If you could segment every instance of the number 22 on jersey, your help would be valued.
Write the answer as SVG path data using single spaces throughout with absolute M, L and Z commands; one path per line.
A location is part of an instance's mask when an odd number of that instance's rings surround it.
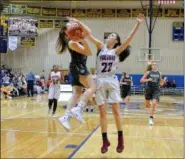
M 102 73 L 109 72 L 112 70 L 112 64 L 114 63 L 110 62 L 103 62 L 102 65 L 102 70 L 101 71 Z

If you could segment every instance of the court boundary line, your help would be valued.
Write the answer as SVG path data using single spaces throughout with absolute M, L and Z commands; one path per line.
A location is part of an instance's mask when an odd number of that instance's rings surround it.
M 134 118 L 138 118 L 138 116 L 143 119 L 147 119 L 146 118 L 148 119 L 148 115 L 147 117 L 148 114 L 134 113 L 123 113 L 121 114 L 125 116 L 121 118 L 124 118 L 122 119 L 129 118 L 127 119 Z M 180 114 L 168 115 L 167 116 L 156 114 L 156 119 L 180 119 L 178 120 L 182 119 L 183 121 L 184 115 L 185 114 L 178 116 Z M 43 118 L 43 119 L 47 117 L 48 116 L 41 116 L 39 117 L 26 117 L 16 118 L 19 119 L 36 119 Z M 97 113 L 93 113 L 95 114 L 90 114 L 90 117 L 96 117 L 100 115 Z M 1 118 L 1 120 L 11 120 L 11 118 Z M 112 112 L 108 112 L 108 114 L 112 114 Z M 37 111 L 41 111 L 43 110 L 39 110 Z M 58 118 L 60 117 L 55 117 Z M 31 111 L 30 113 L 32 113 Z
M 14 116 L 7 118 L 1 118 L 1 120 L 6 120 L 13 119 L 17 117 L 29 114 L 40 111 L 42 110 L 36 110 L 31 112 L 21 114 L 19 115 Z
M 1 131 L 7 131 L 27 133 L 32 133 L 30 132 L 34 133 L 49 134 L 67 135 L 70 136 L 74 135 L 85 136 L 89 135 L 93 132 L 95 128 L 94 128 L 90 134 L 88 133 L 78 133 L 72 132 L 74 133 L 66 132 L 56 132 L 40 131 L 32 131 L 16 130 L 11 130 L 1 129 Z M 145 137 L 147 136 L 129 135 L 124 135 L 125 137 L 134 138 L 139 138 L 148 139 L 150 138 L 157 139 L 172 140 L 179 141 L 183 140 L 183 136 L 182 139 L 180 136 L 179 138 L 173 137 L 175 138 L 169 137 L 163 137 L 153 136 Z M 109 136 L 117 136 L 117 134 L 111 133 L 113 134 L 109 134 Z M 96 135 L 94 136 L 101 137 L 101 135 L 100 135 Z
M 87 136 L 75 150 L 69 155 L 67 159 L 71 159 L 78 151 L 88 140 L 96 131 L 100 126 L 101 125 L 97 125 L 95 129 L 94 127 L 94 130 Z

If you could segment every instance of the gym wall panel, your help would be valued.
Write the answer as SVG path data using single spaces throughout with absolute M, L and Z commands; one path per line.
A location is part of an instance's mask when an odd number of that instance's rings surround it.
M 5 63 L 9 65 L 14 68 L 21 67 L 23 72 L 27 72 L 30 67 L 37 73 L 44 69 L 44 70 L 49 71 L 53 64 L 58 64 L 64 68 L 68 68 L 70 60 L 70 56 L 68 52 L 67 52 L 62 55 L 57 55 L 55 50 L 55 46 L 58 34 L 61 29 L 50 29 L 46 30 L 40 29 L 41 34 L 37 37 L 36 46 L 31 48 L 19 48 L 13 52 L 9 52 L 4 59 Z M 157 19 L 153 33 L 152 47 L 161 49 L 162 61 L 159 65 L 161 72 L 168 74 L 183 74 L 183 42 L 172 42 L 172 23 L 175 21 L 181 21 L 184 19 L 172 18 L 160 18 Z M 122 41 L 127 38 L 127 37 L 136 23 L 136 20 L 131 18 L 121 19 L 110 19 L 106 18 L 102 19 L 95 18 L 97 19 L 82 19 L 82 21 L 90 27 L 94 36 L 102 41 L 103 41 L 104 32 L 117 32 L 121 37 Z M 146 66 L 146 63 L 142 62 L 138 62 L 138 58 L 137 56 L 140 48 L 144 47 L 148 48 L 148 31 L 145 22 L 144 22 L 139 29 L 132 42 L 131 41 L 132 51 L 130 57 L 120 64 L 118 72 L 122 72 L 126 70 L 130 70 L 133 74 L 142 73 Z M 96 53 L 97 51 L 94 45 L 90 44 L 92 51 L 93 55 L 88 58 L 88 68 L 95 67 Z

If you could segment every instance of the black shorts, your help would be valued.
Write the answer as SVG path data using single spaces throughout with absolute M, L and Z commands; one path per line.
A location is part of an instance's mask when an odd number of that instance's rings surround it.
M 86 66 L 87 65 L 81 64 L 71 63 L 70 66 L 70 72 L 72 76 L 72 86 L 80 86 L 84 87 L 83 84 L 81 84 L 79 80 L 79 76 L 88 75 L 90 74 Z
M 145 89 L 145 99 L 147 100 L 151 100 L 155 99 L 159 101 L 160 99 L 160 89 L 161 88 L 157 87 L 146 86 Z
M 126 98 L 127 96 L 131 96 L 131 89 L 130 85 L 122 85 L 121 88 L 121 96 L 122 98 Z

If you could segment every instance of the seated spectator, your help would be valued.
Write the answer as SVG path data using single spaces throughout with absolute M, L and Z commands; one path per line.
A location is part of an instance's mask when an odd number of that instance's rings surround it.
M 164 83 L 163 87 L 166 88 L 170 88 L 171 85 L 167 77 L 164 77 Z
M 4 85 L 2 85 L 1 90 L 2 94 L 3 94 L 5 99 L 11 98 L 10 95 L 9 87 Z
M 13 84 L 12 82 L 9 86 L 5 86 L 3 85 L 1 89 L 1 91 L 3 94 L 5 99 L 9 98 L 10 99 L 13 97 L 19 96 L 19 92 L 13 85 Z
M 172 89 L 173 88 L 176 88 L 176 81 L 174 79 L 171 84 Z
M 25 78 L 24 75 L 21 74 L 18 78 L 18 84 L 17 82 L 18 86 L 18 89 L 20 94 L 25 95 L 23 94 L 27 93 L 27 83 Z
M 13 77 L 12 82 L 15 88 L 16 87 L 17 89 L 18 85 L 18 81 L 16 77 Z
M 12 82 L 9 87 L 10 95 L 12 97 L 14 97 L 19 96 L 19 92 L 17 88 L 15 87 L 14 86 Z
M 69 77 L 68 72 L 65 72 L 64 77 L 64 83 L 68 83 L 67 84 L 69 83 Z
M 2 78 L 3 82 L 2 82 L 4 86 L 8 86 L 10 83 L 10 76 L 9 78 L 7 74 L 4 74 L 6 75 Z

